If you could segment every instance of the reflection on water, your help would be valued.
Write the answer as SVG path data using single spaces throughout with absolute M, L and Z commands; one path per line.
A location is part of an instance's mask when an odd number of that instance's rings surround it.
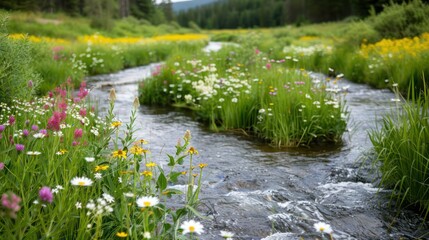
M 331 224 L 335 239 L 390 239 L 409 238 L 423 236 L 428 237 L 428 227 L 416 213 L 405 211 L 399 214 L 388 207 L 389 199 L 387 190 L 380 191 L 371 183 L 374 176 L 366 166 L 361 166 L 361 158 L 368 155 L 371 145 L 367 133 L 391 106 L 390 99 L 394 97 L 389 91 L 372 89 L 368 87 L 341 80 L 344 87 L 348 84 L 347 104 L 351 114 L 351 131 L 344 136 L 345 144 L 337 147 L 318 149 L 276 149 L 241 134 L 233 133 L 213 133 L 194 120 L 191 113 L 172 109 L 141 106 L 136 123 L 139 128 L 135 136 L 149 140 L 153 160 L 161 164 L 167 164 L 166 153 L 173 153 L 176 141 L 189 129 L 192 133 L 192 143 L 199 151 L 196 161 L 210 164 L 204 174 L 200 210 L 208 219 L 202 220 L 207 233 L 200 239 L 220 239 L 219 235 L 220 229 L 234 232 L 238 239 L 305 239 L 314 239 L 321 236 L 314 233 L 313 224 L 320 221 Z M 156 66 L 155 64 L 112 74 L 93 77 L 89 79 L 92 89 L 91 96 L 99 101 L 101 111 L 107 110 L 107 99 L 110 87 L 114 86 L 117 93 L 115 112 L 120 120 L 128 121 L 132 103 L 137 94 L 137 81 L 146 78 Z

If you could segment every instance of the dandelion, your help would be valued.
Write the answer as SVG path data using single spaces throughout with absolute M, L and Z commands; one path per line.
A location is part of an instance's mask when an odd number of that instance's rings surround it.
M 118 158 L 126 158 L 127 156 L 127 152 L 124 150 L 119 149 L 119 150 L 113 152 L 112 155 L 113 157 Z
M 208 166 L 208 164 L 202 163 L 201 164 L 200 162 L 199 167 L 202 169 L 207 166 Z
M 333 231 L 330 225 L 323 222 L 319 222 L 314 224 L 314 227 L 318 232 L 323 233 L 331 234 Z
M 137 206 L 141 208 L 150 207 L 157 205 L 159 203 L 159 199 L 157 197 L 145 196 L 143 197 L 141 197 L 136 200 Z
M 226 231 L 220 231 L 220 236 L 226 239 L 227 240 L 232 240 L 232 239 L 234 235 L 234 233 Z
M 122 238 L 124 238 L 128 236 L 129 235 L 125 232 L 120 232 L 116 233 L 116 236 Z
M 52 203 L 53 199 L 53 194 L 50 188 L 46 186 L 45 186 L 41 188 L 39 192 L 39 197 L 42 202 Z
M 93 182 L 91 179 L 84 177 L 75 177 L 71 180 L 71 184 L 75 186 L 91 186 Z
M 204 232 L 202 224 L 193 220 L 188 220 L 190 221 L 185 221 L 181 224 L 180 228 L 183 229 L 183 234 L 192 233 L 196 233 L 200 235 L 201 234 Z

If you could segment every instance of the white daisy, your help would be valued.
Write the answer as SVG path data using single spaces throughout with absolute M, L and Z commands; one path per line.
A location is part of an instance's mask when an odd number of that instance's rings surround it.
M 193 220 L 188 220 L 190 221 L 185 221 L 181 224 L 180 228 L 183 229 L 183 234 L 192 233 L 196 233 L 200 235 L 201 234 L 204 232 L 202 224 Z
M 29 151 L 28 150 L 27 155 L 34 156 L 42 154 L 40 153 L 42 152 L 34 151 Z
M 109 203 L 113 203 L 114 201 L 114 197 L 113 197 L 110 195 L 106 193 L 103 193 L 102 195 L 105 200 Z
M 331 234 L 333 231 L 330 225 L 323 222 L 319 222 L 314 224 L 314 227 L 318 232 Z
M 77 186 L 91 186 L 93 182 L 92 180 L 86 177 L 75 177 L 71 180 L 71 184 Z
M 220 231 L 220 236 L 228 240 L 232 240 L 232 239 L 234 235 L 234 233 L 226 231 Z
M 157 205 L 159 203 L 159 199 L 156 197 L 144 196 L 146 197 L 141 197 L 136 200 L 137 205 L 142 208 L 147 207 L 151 207 Z

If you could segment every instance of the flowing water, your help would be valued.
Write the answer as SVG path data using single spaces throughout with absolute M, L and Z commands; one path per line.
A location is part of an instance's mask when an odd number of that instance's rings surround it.
M 346 96 L 348 109 L 351 113 L 349 126 L 350 131 L 344 135 L 345 145 L 329 149 L 295 149 L 281 150 L 273 148 L 238 133 L 213 133 L 195 120 L 190 112 L 178 109 L 141 106 L 137 118 L 137 137 L 147 139 L 152 153 L 153 160 L 159 163 L 167 163 L 166 153 L 174 153 L 176 141 L 189 129 L 192 134 L 192 145 L 200 151 L 194 161 L 208 163 L 204 172 L 200 211 L 207 219 L 202 221 L 205 227 L 205 233 L 200 239 L 221 239 L 219 235 L 220 229 L 236 233 L 236 239 L 264 239 L 268 240 L 287 239 L 317 239 L 322 235 L 316 233 L 312 225 L 318 221 L 329 223 L 334 231 L 333 239 L 406 239 L 429 238 L 429 225 L 420 218 L 418 213 L 406 210 L 399 213 L 389 206 L 388 190 L 379 190 L 373 182 L 378 177 L 371 170 L 368 163 L 362 165 L 362 160 L 371 157 L 371 144 L 368 137 L 368 130 L 376 128 L 376 123 L 395 104 L 390 100 L 395 97 L 389 90 L 376 90 L 367 86 L 340 80 L 340 88 L 348 86 L 348 92 Z M 100 111 L 106 111 L 109 91 L 114 86 L 117 94 L 115 112 L 120 120 L 128 121 L 133 100 L 138 94 L 138 81 L 148 77 L 158 64 L 124 70 L 114 74 L 96 76 L 87 79 L 92 87 L 91 96 L 100 101 Z M 313 74 L 317 79 L 324 76 Z

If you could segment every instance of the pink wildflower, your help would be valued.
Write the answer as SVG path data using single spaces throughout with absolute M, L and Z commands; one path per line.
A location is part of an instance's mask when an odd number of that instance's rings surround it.
M 50 188 L 46 186 L 45 186 L 41 188 L 39 192 L 39 197 L 41 201 L 45 202 L 52 203 L 53 199 L 53 194 Z
M 19 204 L 21 202 L 21 198 L 16 195 L 13 193 L 7 193 L 9 194 L 3 193 L 2 196 L 1 202 L 3 207 L 7 209 L 9 212 L 9 216 L 13 218 L 16 218 L 16 211 L 17 213 L 20 209 L 21 208 Z
M 77 128 L 74 132 L 74 138 L 76 139 L 81 138 L 83 134 L 83 131 L 80 127 L 78 130 Z

